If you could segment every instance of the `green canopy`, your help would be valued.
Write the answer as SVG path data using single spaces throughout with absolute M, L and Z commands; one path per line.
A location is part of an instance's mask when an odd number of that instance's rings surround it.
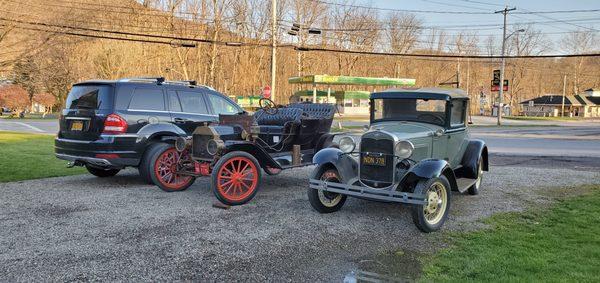
M 287 80 L 291 84 L 310 84 L 317 85 L 315 84 L 330 85 L 362 85 L 385 86 L 392 86 L 396 85 L 401 86 L 414 86 L 416 82 L 416 79 L 396 78 L 386 78 L 364 77 L 338 76 L 322 75 L 309 75 L 305 76 L 297 77 L 292 77 Z

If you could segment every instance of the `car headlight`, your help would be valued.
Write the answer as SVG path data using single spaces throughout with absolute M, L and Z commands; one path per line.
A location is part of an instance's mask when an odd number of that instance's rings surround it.
M 356 147 L 356 144 L 353 138 L 348 136 L 341 138 L 339 142 L 339 147 L 341 151 L 345 153 L 349 153 L 353 151 Z
M 224 147 L 224 144 L 222 140 L 218 140 L 212 139 L 208 141 L 206 146 L 207 152 L 211 155 L 216 155 L 220 149 Z
M 395 146 L 395 155 L 399 157 L 401 159 L 405 159 L 411 157 L 414 149 L 414 145 L 409 141 L 399 141 Z

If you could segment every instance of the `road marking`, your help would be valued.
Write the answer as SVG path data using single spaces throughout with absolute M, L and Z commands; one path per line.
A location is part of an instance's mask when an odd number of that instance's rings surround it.
M 45 132 L 45 131 L 31 125 L 21 122 L 15 122 L 15 123 L 29 128 L 33 130 L 39 132 L 43 132 L 41 133 Z

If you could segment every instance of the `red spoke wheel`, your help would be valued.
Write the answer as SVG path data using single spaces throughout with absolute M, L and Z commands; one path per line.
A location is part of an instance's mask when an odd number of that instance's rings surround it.
M 253 156 L 245 152 L 235 151 L 227 154 L 220 159 L 214 167 L 212 174 L 212 179 L 213 191 L 218 200 L 227 205 L 241 205 L 246 203 L 254 197 L 258 189 L 261 178 L 261 172 L 259 163 Z
M 192 185 L 195 180 L 193 176 L 178 174 L 182 163 L 190 160 L 189 153 L 185 152 L 181 153 L 176 151 L 176 150 L 172 145 L 166 144 L 161 144 L 152 148 L 153 152 L 151 152 L 151 177 L 153 182 L 162 189 L 169 192 L 186 190 L 185 189 Z

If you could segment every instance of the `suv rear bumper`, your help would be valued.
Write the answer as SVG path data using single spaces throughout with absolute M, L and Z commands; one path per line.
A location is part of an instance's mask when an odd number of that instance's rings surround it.
M 99 139 L 94 141 L 75 140 L 60 138 L 55 138 L 55 153 L 57 158 L 69 161 L 78 162 L 104 167 L 116 167 L 121 168 L 127 166 L 138 166 L 142 155 L 133 149 L 137 149 L 136 137 L 132 136 L 119 137 L 111 136 L 104 136 Z

